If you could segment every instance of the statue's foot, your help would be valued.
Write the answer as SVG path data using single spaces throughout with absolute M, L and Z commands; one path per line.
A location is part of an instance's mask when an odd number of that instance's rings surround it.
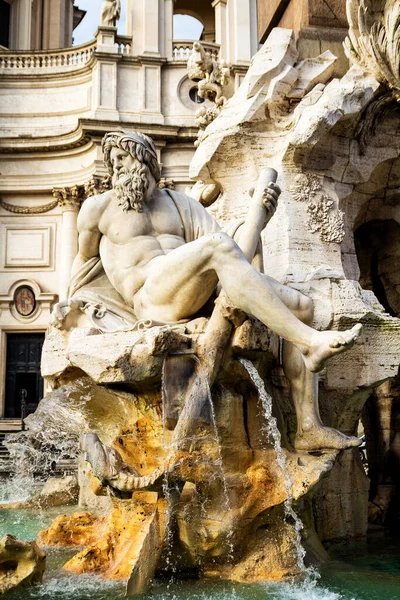
M 352 436 L 348 436 L 332 428 L 320 425 L 315 425 L 302 433 L 302 434 L 297 433 L 295 438 L 294 445 L 295 449 L 311 452 L 323 450 L 341 450 L 353 447 L 358 447 L 361 443 L 361 439 Z
M 362 328 L 362 324 L 358 324 L 350 329 L 342 332 L 332 330 L 315 332 L 315 339 L 303 354 L 303 358 L 306 368 L 312 372 L 318 372 L 322 370 L 327 360 L 336 355 L 352 347 L 360 335 Z

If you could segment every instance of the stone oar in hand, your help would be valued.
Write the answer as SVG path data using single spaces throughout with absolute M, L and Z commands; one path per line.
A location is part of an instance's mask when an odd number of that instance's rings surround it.
M 173 454 L 190 446 L 191 436 L 205 404 L 209 397 L 211 388 L 219 371 L 222 359 L 232 334 L 233 324 L 227 315 L 225 307 L 230 306 L 230 301 L 224 291 L 222 290 L 208 323 L 206 333 L 199 349 L 199 355 L 200 361 L 196 369 L 196 376 L 186 396 L 185 402 L 174 431 L 172 443 L 172 456 L 167 460 L 169 471 L 173 466 Z M 247 216 L 239 232 L 240 236 L 238 244 L 249 263 L 253 260 L 267 216 L 267 210 L 262 199 L 266 188 L 277 180 L 277 172 L 271 168 L 266 168 L 261 171 L 254 191 Z

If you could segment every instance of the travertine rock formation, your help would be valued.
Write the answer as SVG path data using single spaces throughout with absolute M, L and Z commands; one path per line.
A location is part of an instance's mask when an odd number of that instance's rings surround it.
M 264 236 L 264 260 L 266 272 L 282 282 L 306 293 L 314 302 L 314 323 L 318 328 L 347 326 L 356 320 L 363 323 L 363 338 L 352 352 L 333 359 L 327 367 L 320 389 L 320 410 L 323 422 L 350 434 L 355 433 L 365 401 L 378 383 L 397 374 L 399 363 L 399 320 L 385 311 L 371 287 L 366 291 L 360 287 L 354 232 L 361 224 L 387 218 L 398 221 L 398 179 L 396 175 L 400 162 L 400 137 L 398 131 L 398 63 L 399 7 L 397 2 L 364 2 L 358 14 L 358 1 L 349 1 L 351 59 L 355 62 L 343 79 L 329 81 L 330 73 L 323 56 L 310 62 L 308 73 L 298 61 L 293 35 L 289 30 L 275 29 L 256 56 L 242 86 L 229 101 L 220 116 L 207 128 L 191 165 L 191 175 L 207 184 L 216 183 L 223 194 L 209 209 L 221 223 L 233 213 L 245 215 L 245 193 L 257 173 L 266 165 L 277 168 L 282 192 L 277 212 L 266 228 Z M 313 502 L 315 521 L 322 538 L 330 540 L 365 534 L 367 526 L 368 483 L 356 451 L 338 463 L 330 475 L 324 478 L 315 492 Z M 279 371 L 275 380 L 281 392 L 273 394 L 284 410 L 289 433 L 292 427 L 282 375 Z M 340 502 L 345 508 L 334 521 L 323 518 L 327 496 L 334 511 Z M 349 473 L 357 474 L 358 488 L 352 493 Z M 385 266 L 381 263 L 381 281 L 387 281 Z M 396 282 L 389 291 L 393 298 Z M 351 519 L 356 513 L 364 518 Z
M 82 366 L 64 366 L 71 380 L 46 397 L 30 422 L 32 428 L 62 414 L 64 432 L 76 431 L 76 414 L 80 414 L 79 431 L 97 431 L 104 443 L 116 450 L 126 464 L 144 478 L 159 468 L 164 475 L 147 491 L 121 492 L 121 499 L 107 497 L 107 484 L 94 477 L 90 464 L 82 463 L 80 471 L 81 503 L 94 511 L 59 517 L 47 531 L 40 534 L 39 542 L 48 545 L 86 546 L 63 567 L 68 571 L 100 573 L 107 577 L 126 579 L 128 592 L 141 591 L 147 588 L 156 571 L 167 567 L 166 558 L 179 569 L 189 568 L 243 581 L 278 579 L 298 570 L 295 537 L 291 522 L 286 522 L 282 504 L 287 496 L 282 469 L 276 464 L 276 455 L 266 431 L 268 426 L 258 393 L 236 356 L 252 357 L 263 374 L 269 371 L 277 353 L 277 341 L 262 325 L 247 320 L 236 332 L 232 349 L 213 388 L 212 405 L 207 401 L 194 429 L 190 448 L 178 451 L 172 464 L 166 463 L 178 413 L 182 405 L 186 385 L 182 373 L 190 383 L 195 362 L 192 355 L 169 355 L 164 365 L 164 393 L 159 389 L 162 363 L 153 364 L 152 344 L 141 346 L 143 363 L 149 370 L 141 370 L 142 378 L 131 382 L 132 391 L 122 391 L 109 385 L 108 381 L 128 383 L 126 368 L 123 373 L 111 354 L 107 368 L 105 353 L 102 353 L 103 370 L 96 383 L 81 374 Z M 337 450 L 316 455 L 284 451 L 295 500 L 308 492 L 333 465 Z M 103 344 L 117 343 L 121 333 L 101 334 L 88 330 L 84 341 L 92 348 L 91 356 L 95 358 Z M 124 351 L 135 360 L 135 346 Z M 276 538 L 283 540 L 278 551 Z M 59 381 L 63 380 L 63 372 L 58 372 Z M 101 517 L 95 517 L 101 505 Z M 150 339 L 157 337 L 155 328 Z
M 4 593 L 15 588 L 41 583 L 46 563 L 46 555 L 39 548 L 35 542 L 24 542 L 11 535 L 6 535 L 0 541 L 0 594 Z

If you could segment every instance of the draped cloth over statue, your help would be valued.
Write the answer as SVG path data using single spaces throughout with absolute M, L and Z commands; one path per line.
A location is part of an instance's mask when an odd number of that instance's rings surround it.
M 72 278 L 69 289 L 68 298 L 82 304 L 82 308 L 96 328 L 104 332 L 130 330 L 138 326 L 138 320 L 133 310 L 112 285 L 104 269 L 102 259 L 98 256 L 90 259 L 82 265 Z M 173 190 L 165 190 L 172 200 L 180 216 L 182 227 L 182 237 L 189 243 L 203 236 L 220 231 L 220 227 L 216 222 L 203 208 L 196 200 Z M 242 221 L 235 221 L 226 232 L 235 239 Z M 253 265 L 262 272 L 262 263 L 261 244 L 260 243 Z M 148 325 L 156 325 L 161 323 L 152 322 Z

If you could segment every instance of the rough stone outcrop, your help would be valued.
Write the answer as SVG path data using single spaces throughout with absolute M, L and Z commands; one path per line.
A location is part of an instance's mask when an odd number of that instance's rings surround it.
M 398 182 L 394 173 L 398 171 L 400 152 L 395 83 L 383 65 L 389 53 L 392 66 L 399 59 L 394 46 L 380 46 L 381 55 L 375 54 L 374 62 L 360 59 L 353 53 L 353 65 L 344 77 L 329 81 L 330 71 L 323 71 L 324 56 L 311 63 L 309 72 L 298 62 L 293 35 L 289 30 L 275 29 L 256 55 L 241 87 L 229 101 L 222 112 L 205 131 L 191 165 L 191 176 L 209 184 L 214 181 L 222 192 L 218 199 L 209 209 L 220 222 L 228 220 L 231 214 L 245 215 L 248 198 L 246 193 L 263 167 L 272 166 L 277 169 L 282 190 L 276 214 L 267 226 L 264 236 L 264 262 L 266 272 L 276 279 L 305 293 L 314 302 L 314 326 L 320 329 L 331 327 L 344 328 L 357 321 L 363 323 L 363 334 L 353 350 L 331 360 L 321 378 L 320 393 L 320 410 L 323 422 L 348 434 L 356 433 L 364 403 L 378 383 L 397 375 L 400 355 L 400 321 L 386 312 L 376 297 L 373 286 L 363 289 L 357 281 L 360 275 L 356 252 L 354 231 L 363 223 L 377 219 L 399 219 L 395 206 Z M 318 516 L 318 529 L 323 539 L 347 538 L 365 533 L 367 525 L 368 486 L 363 475 L 358 478 L 357 494 L 352 492 L 353 481 L 348 474 L 362 472 L 355 450 L 321 481 L 314 496 L 314 506 Z M 357 28 L 357 18 L 366 19 L 366 4 L 360 14 L 353 10 L 351 24 L 358 42 L 354 47 L 359 56 L 374 47 L 365 45 L 367 37 L 379 46 L 377 30 L 385 26 L 387 38 L 393 40 L 398 30 L 393 18 L 399 6 L 388 0 L 383 13 L 372 11 L 378 25 Z M 292 440 L 293 422 L 290 396 L 285 378 L 279 369 L 275 369 L 273 398 L 283 414 L 287 434 Z M 327 496 L 338 507 L 336 521 L 323 523 L 324 503 Z M 350 514 L 360 515 L 351 526 Z M 347 507 L 343 513 L 338 510 L 341 502 Z M 350 3 L 353 7 L 360 4 L 355 0 Z M 242 159 L 251 154 L 252 161 Z M 313 86 L 307 87 L 307 81 L 313 81 Z
M 106 484 L 95 477 L 88 463 L 81 463 L 80 472 L 81 502 L 96 512 L 101 504 L 106 516 L 95 517 L 95 513 L 88 512 L 59 517 L 47 531 L 40 534 L 39 543 L 49 545 L 82 545 L 86 548 L 70 560 L 64 568 L 76 572 L 96 572 L 108 577 L 125 579 L 132 594 L 145 589 L 157 570 L 164 568 L 166 553 L 172 554 L 177 568 L 193 568 L 243 581 L 270 578 L 278 579 L 297 570 L 295 539 L 284 517 L 282 505 L 288 493 L 281 468 L 276 464 L 276 455 L 266 431 L 268 426 L 258 392 L 237 357 L 252 357 L 262 374 L 268 372 L 278 356 L 278 339 L 258 322 L 249 319 L 236 330 L 229 353 L 193 430 L 190 445 L 176 451 L 173 462 L 167 461 L 177 419 L 188 387 L 192 381 L 196 360 L 192 354 L 171 355 L 155 369 L 152 360 L 153 345 L 143 345 L 140 364 L 148 366 L 149 372 L 142 371 L 140 386 L 133 378 L 131 392 L 108 385 L 109 380 L 121 377 L 120 365 L 116 365 L 113 353 L 109 358 L 98 348 L 117 346 L 121 333 L 90 335 L 80 339 L 92 346 L 90 372 L 94 373 L 97 355 L 107 382 L 95 383 L 82 372 L 83 363 L 75 373 L 76 379 L 58 388 L 43 400 L 36 414 L 29 419 L 32 431 L 54 418 L 63 420 L 62 430 L 71 432 L 97 431 L 102 442 L 118 452 L 124 463 L 144 478 L 159 469 L 164 475 L 151 491 L 121 492 L 121 499 L 108 498 Z M 289 447 L 282 451 L 292 484 L 290 492 L 295 500 L 302 497 L 332 468 L 337 450 L 316 455 L 295 452 Z M 186 332 L 179 332 L 181 338 L 190 332 L 192 343 L 200 343 L 205 327 L 189 323 Z M 275 561 L 271 561 L 269 552 L 261 553 L 261 546 L 272 549 L 276 536 L 286 539 Z M 134 363 L 137 349 L 136 345 L 124 349 L 125 360 Z M 253 546 L 254 536 L 260 541 L 260 555 Z M 162 534 L 166 526 L 173 533 L 165 538 Z M 161 335 L 156 328 L 150 339 L 156 339 Z M 127 373 L 138 372 L 134 367 L 123 375 L 126 384 Z M 226 554 L 233 553 L 227 568 Z M 160 389 L 162 370 L 164 391 Z
M 0 594 L 4 593 L 18 587 L 23 587 L 32 585 L 41 582 L 46 564 L 46 556 L 43 551 L 39 548 L 35 542 L 26 542 L 18 540 L 15 536 L 7 535 L 0 540 Z

